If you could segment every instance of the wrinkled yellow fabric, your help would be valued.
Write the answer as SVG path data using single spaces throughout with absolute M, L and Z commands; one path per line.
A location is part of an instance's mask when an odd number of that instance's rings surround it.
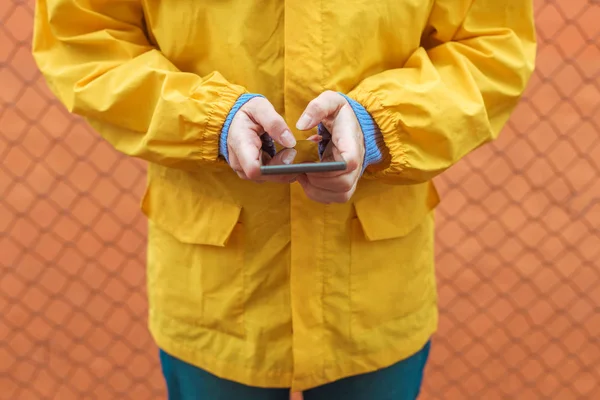
M 437 327 L 436 293 L 434 273 L 433 211 L 439 200 L 431 180 L 475 148 L 497 137 L 520 97 L 533 70 L 536 49 L 531 0 L 394 0 L 349 2 L 338 0 L 185 1 L 163 0 L 37 0 L 33 54 L 51 89 L 70 111 L 84 117 L 116 150 L 149 161 L 148 186 L 141 205 L 149 220 L 148 263 L 149 327 L 158 345 L 175 356 L 224 378 L 255 386 L 307 389 L 348 376 L 376 370 L 412 355 L 424 345 Z M 366 107 L 381 129 L 387 148 L 385 162 L 369 167 L 350 203 L 324 206 L 307 200 L 299 185 L 254 184 L 240 180 L 218 156 L 218 138 L 224 120 L 239 95 L 248 92 L 264 94 L 293 127 L 309 101 L 328 89 L 346 93 Z M 294 131 L 299 140 L 313 133 Z

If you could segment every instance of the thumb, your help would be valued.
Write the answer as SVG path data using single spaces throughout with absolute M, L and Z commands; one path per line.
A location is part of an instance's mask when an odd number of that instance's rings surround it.
M 295 158 L 297 152 L 298 151 L 292 148 L 286 148 L 288 149 L 284 149 L 275 155 L 271 161 L 269 165 L 283 165 L 281 164 L 287 165 L 291 164 Z
M 310 102 L 302 115 L 296 125 L 296 128 L 300 130 L 308 130 L 313 128 L 328 117 L 335 116 L 337 113 L 347 102 L 340 94 L 332 91 L 326 91 Z

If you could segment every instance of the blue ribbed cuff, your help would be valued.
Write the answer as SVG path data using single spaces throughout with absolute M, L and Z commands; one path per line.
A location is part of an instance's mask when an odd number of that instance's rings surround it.
M 362 170 L 361 175 L 369 165 L 376 164 L 383 160 L 383 156 L 382 149 L 385 145 L 382 135 L 377 125 L 370 114 L 361 104 L 342 93 L 340 93 L 349 103 L 358 120 L 363 133 L 365 149 L 365 157 Z M 321 123 L 318 128 L 319 135 L 323 136 L 322 146 L 319 147 L 320 154 L 324 150 L 326 142 L 332 137 L 324 126 Z
M 225 121 L 221 131 L 219 143 L 219 154 L 224 157 L 227 162 L 229 162 L 228 153 L 227 141 L 229 129 L 233 119 L 235 115 L 243 105 L 253 98 L 258 97 L 265 97 L 259 94 L 246 93 L 246 94 L 241 95 L 231 109 Z
M 365 158 L 363 164 L 362 174 L 369 165 L 380 163 L 383 159 L 382 149 L 385 146 L 383 137 L 377 125 L 368 111 L 361 104 L 345 95 L 346 94 L 339 93 L 348 101 L 358 120 L 363 133 L 365 149 Z

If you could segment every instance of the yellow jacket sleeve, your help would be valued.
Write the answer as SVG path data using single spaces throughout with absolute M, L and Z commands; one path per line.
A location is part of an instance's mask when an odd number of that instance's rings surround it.
M 232 106 L 240 95 L 246 92 L 244 88 L 227 82 L 218 72 L 203 77 L 181 71 L 148 42 L 144 26 L 143 11 L 139 0 L 96 1 L 90 0 L 38 0 L 35 12 L 33 46 L 33 55 L 50 88 L 70 112 L 83 116 L 105 139 L 121 152 L 166 166 L 193 170 L 202 164 L 218 161 L 220 130 Z
M 407 184 L 428 181 L 451 166 L 468 153 L 484 143 L 496 138 L 521 96 L 534 68 L 536 43 L 532 4 L 531 0 L 437 0 L 430 15 L 428 26 L 423 33 L 422 46 L 411 55 L 402 68 L 389 70 L 367 78 L 349 93 L 350 97 L 362 104 L 370 113 L 381 130 L 387 152 L 382 163 L 368 168 L 365 177 L 384 179 L 390 183 Z

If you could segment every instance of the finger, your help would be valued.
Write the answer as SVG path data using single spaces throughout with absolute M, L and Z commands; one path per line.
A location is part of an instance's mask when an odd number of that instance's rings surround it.
M 321 176 L 321 174 L 316 173 L 312 174 L 306 174 L 309 182 L 311 185 L 319 189 L 335 193 L 346 192 L 351 190 L 354 186 L 357 179 L 356 175 L 352 173 L 347 173 L 343 175 L 334 177 L 329 177 Z
M 242 168 L 235 153 L 231 147 L 232 146 L 228 146 L 229 155 L 229 159 L 228 162 L 230 166 L 234 171 L 239 172 L 237 171 L 242 171 Z
M 308 197 L 315 201 L 328 204 L 329 203 L 344 203 L 349 201 L 356 189 L 356 184 L 352 185 L 349 190 L 341 191 L 334 191 L 327 189 L 320 188 L 314 185 L 308 177 L 302 175 L 298 177 L 298 182 L 300 183 Z
M 245 180 L 250 180 L 247 176 L 243 171 L 235 171 L 239 178 Z
M 236 173 L 241 179 L 253 181 L 257 183 L 271 182 L 278 183 L 290 183 L 295 182 L 298 174 L 263 176 L 262 175 L 258 178 L 250 178 L 244 171 L 234 150 L 230 150 L 229 164 Z M 288 157 L 294 157 L 296 153 L 296 149 L 285 149 L 276 155 L 276 157 L 272 158 L 263 151 L 261 151 L 262 163 L 264 165 L 279 165 L 288 161 Z
M 237 171 L 237 170 L 235 171 L 239 178 L 244 180 L 251 181 L 255 183 L 261 184 L 266 182 L 265 180 L 261 179 L 251 179 L 242 171 Z
M 310 179 L 331 178 L 336 178 L 351 174 L 350 175 L 354 176 L 356 174 L 356 170 L 352 171 L 347 168 L 344 170 L 327 172 L 311 173 L 306 174 Z M 333 147 L 333 142 L 330 142 L 321 159 L 322 162 L 334 162 L 345 161 L 342 157 L 338 149 L 334 145 Z
M 292 163 L 297 153 L 296 149 L 284 149 L 275 155 L 268 163 L 268 165 L 288 165 Z M 263 179 L 267 181 L 279 183 L 291 183 L 296 181 L 298 174 L 287 174 L 285 175 L 275 175 L 263 176 L 262 180 Z
M 237 135 L 237 140 L 233 140 L 229 142 L 230 153 L 237 157 L 238 168 L 233 168 L 244 172 L 247 177 L 252 180 L 256 180 L 260 178 L 261 174 L 260 171 L 261 157 L 264 155 L 261 149 L 262 143 L 258 136 L 250 132 L 247 134 Z
M 326 91 L 310 102 L 302 115 L 296 125 L 297 129 L 302 130 L 308 130 L 313 128 L 319 124 L 323 120 L 331 116 L 335 116 L 344 104 L 348 102 L 338 93 L 331 91 Z
M 362 147 L 360 141 L 363 140 L 359 125 L 354 112 L 347 103 L 340 110 L 334 122 L 332 136 L 332 140 L 334 147 L 333 152 L 335 157 L 339 157 L 348 164 L 346 171 L 353 171 L 359 168 L 362 162 L 363 153 L 361 156 Z
M 283 164 L 288 165 L 292 163 L 295 158 L 297 154 L 297 150 L 289 148 L 291 149 L 285 149 L 276 154 L 274 158 L 269 162 L 269 165 L 281 165 Z
M 247 103 L 248 107 L 246 111 L 250 114 L 251 118 L 265 130 L 270 136 L 274 140 L 281 145 L 288 148 L 294 147 L 296 145 L 296 141 L 285 121 L 277 112 L 269 101 L 265 99 L 256 98 L 257 101 L 250 101 Z
M 314 143 L 320 143 L 323 139 L 324 138 L 320 135 L 318 134 L 310 136 L 305 140 L 310 141 Z
M 278 183 L 283 184 L 289 184 L 295 182 L 297 179 L 298 175 L 273 175 L 269 176 L 265 176 L 263 181 L 266 182 Z
M 250 180 L 250 179 L 243 171 L 241 166 L 235 153 L 230 149 L 229 154 L 229 165 L 238 176 L 241 179 L 246 180 Z
M 318 188 L 311 184 L 307 177 L 304 175 L 300 175 L 298 178 L 298 182 L 299 182 L 308 198 L 314 201 L 326 204 L 333 203 L 344 203 L 348 202 L 351 198 L 356 188 L 356 184 L 350 190 L 345 192 L 333 192 L 326 190 Z

